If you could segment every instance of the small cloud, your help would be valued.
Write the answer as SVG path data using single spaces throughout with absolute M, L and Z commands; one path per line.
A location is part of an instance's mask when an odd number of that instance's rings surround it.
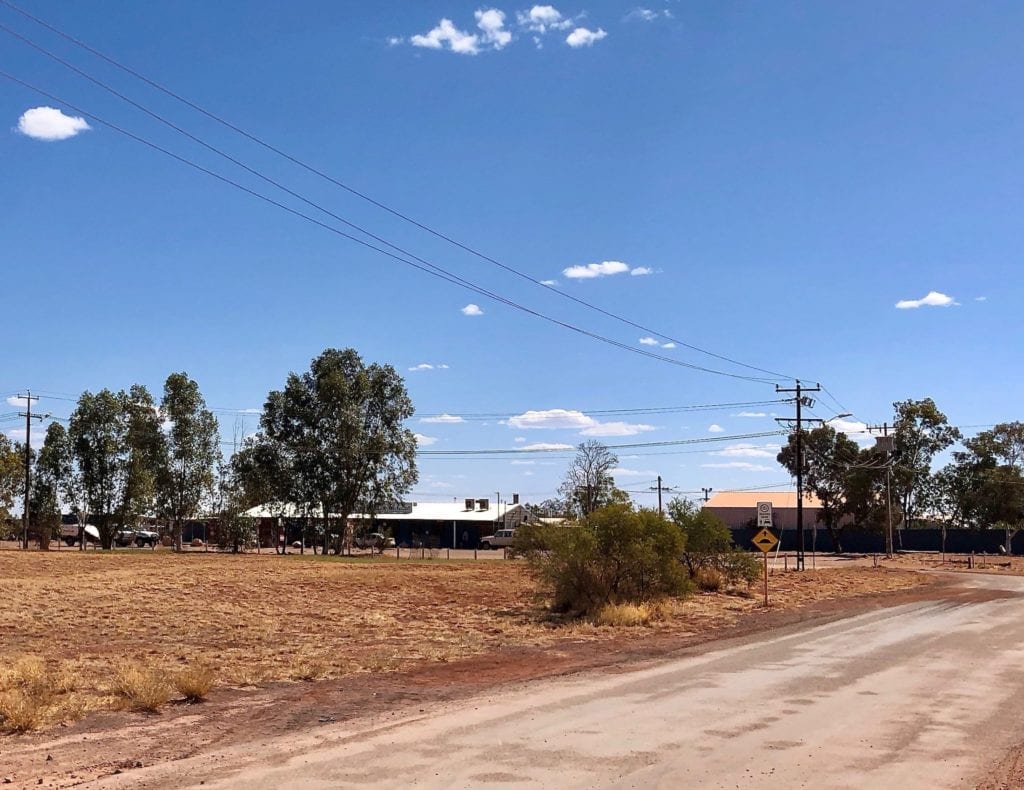
M 649 267 L 644 267 L 642 266 L 633 268 L 630 272 L 630 276 L 644 276 L 649 275 L 654 273 L 653 269 Z
M 543 285 L 550 286 L 557 286 L 559 281 L 555 280 L 543 280 L 539 282 Z
M 31 138 L 44 141 L 58 141 L 71 138 L 91 128 L 84 118 L 76 116 L 69 116 L 54 108 L 44 106 L 27 110 L 19 117 L 17 129 L 20 133 Z
M 471 303 L 461 309 L 462 314 L 468 316 L 481 316 L 485 313 L 478 305 Z
M 749 471 L 771 471 L 772 467 L 754 463 L 734 461 L 734 462 L 711 463 L 701 464 L 701 468 L 720 469 L 731 469 Z
M 617 467 L 609 470 L 609 474 L 615 477 L 656 477 L 659 473 L 654 470 L 636 470 L 628 468 Z
M 507 422 L 510 427 L 522 429 L 583 429 L 593 426 L 596 421 L 592 418 L 577 410 L 556 409 L 545 410 L 529 410 L 519 415 L 511 417 Z
M 434 370 L 434 365 L 427 363 L 421 363 L 419 364 L 408 368 L 409 371 L 415 371 Z
M 494 49 L 501 50 L 512 41 L 512 33 L 504 28 L 505 18 L 505 13 L 497 9 L 476 10 L 475 14 L 478 28 L 482 31 L 484 41 L 492 45 Z
M 942 307 L 955 306 L 959 304 L 952 297 L 942 293 L 934 291 L 930 291 L 926 296 L 920 299 L 912 300 L 902 300 L 897 302 L 895 306 L 898 309 L 916 309 L 923 306 L 938 307 Z
M 414 436 L 418 446 L 423 447 L 435 444 L 438 440 L 437 438 L 424 435 L 419 433 L 415 433 Z
M 557 30 L 567 29 L 573 24 L 572 20 L 564 18 L 560 11 L 549 5 L 535 5 L 528 11 L 517 13 L 517 21 L 519 25 L 535 33 L 543 34 L 552 29 Z M 535 42 L 540 46 L 539 40 L 535 38 Z
M 634 21 L 652 22 L 660 18 L 672 19 L 674 17 L 671 11 L 667 9 L 661 11 L 640 7 L 638 7 L 627 13 L 623 20 L 627 22 Z
M 725 431 L 720 425 L 716 424 L 712 424 L 707 428 L 708 432 L 713 433 L 720 433 Z
M 14 396 L 6 397 L 6 401 L 8 405 L 16 407 L 24 407 L 27 401 L 25 397 Z
M 661 347 L 665 349 L 672 349 L 676 347 L 676 344 L 673 342 L 668 342 L 661 344 Z
M 742 411 L 731 416 L 735 417 L 754 418 L 761 418 L 769 416 L 764 412 Z
M 659 341 L 652 337 L 648 336 L 640 338 L 638 342 L 642 345 L 655 346 L 659 345 Z
M 598 263 L 592 263 L 584 265 L 577 265 L 565 268 L 562 273 L 566 277 L 570 279 L 590 279 L 630 272 L 630 268 L 627 264 L 617 261 L 605 261 Z
M 524 437 L 515 437 L 514 442 L 518 443 L 522 443 L 526 442 L 526 438 Z
M 979 296 L 974 298 L 974 301 L 980 302 L 984 302 L 987 301 L 988 296 Z
M 443 413 L 443 414 L 435 416 L 421 418 L 419 422 L 429 424 L 458 424 L 463 423 L 466 421 L 460 416 Z
M 623 422 L 599 422 L 580 431 L 580 436 L 599 437 L 613 437 L 632 436 L 642 433 L 656 430 L 656 426 L 644 424 L 634 424 Z
M 566 43 L 572 48 L 588 47 L 605 38 L 608 34 L 602 29 L 592 31 L 583 27 L 578 27 L 567 36 Z
M 573 445 L 558 443 L 542 443 L 544 442 L 526 445 L 517 449 L 525 451 L 536 450 L 569 450 L 573 449 Z
M 779 445 L 768 444 L 760 445 L 745 443 L 741 443 L 728 446 L 721 450 L 713 452 L 712 455 L 728 457 L 753 458 L 776 458 L 781 448 Z
M 874 437 L 869 431 L 866 423 L 860 421 L 856 421 L 840 418 L 827 421 L 828 425 L 838 432 L 846 434 L 851 439 L 859 444 L 867 446 L 874 444 Z
M 400 45 L 404 42 L 404 38 L 399 36 L 391 36 L 386 39 L 386 41 L 389 46 L 396 46 Z
M 412 46 L 438 50 L 447 45 L 452 52 L 459 54 L 475 55 L 479 53 L 479 36 L 457 29 L 452 21 L 443 17 L 436 26 L 425 34 L 412 36 L 409 40 Z

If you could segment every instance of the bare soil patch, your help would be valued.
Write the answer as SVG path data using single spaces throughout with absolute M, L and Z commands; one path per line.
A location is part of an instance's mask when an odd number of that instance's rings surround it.
M 735 636 L 806 617 L 834 616 L 850 606 L 886 605 L 893 595 L 926 595 L 934 579 L 912 571 L 855 567 L 773 575 L 771 582 L 773 607 L 761 609 L 759 590 L 698 595 L 662 608 L 661 618 L 642 626 L 616 627 L 554 622 L 546 616 L 523 565 L 517 562 L 342 560 L 302 557 L 152 553 L 1 552 L 0 563 L 0 672 L 34 656 L 45 659 L 62 685 L 41 732 L 0 738 L 0 781 L 8 775 L 14 784 L 64 786 L 136 766 L 197 753 L 212 745 L 371 714 L 388 715 L 400 706 L 461 697 L 498 684 L 655 657 L 723 635 Z M 115 671 L 127 663 L 173 676 L 183 668 L 200 664 L 213 668 L 217 686 L 207 703 L 186 706 L 179 698 L 154 716 L 128 711 L 114 693 Z M 0 691 L 10 689 L 10 673 L 0 676 Z

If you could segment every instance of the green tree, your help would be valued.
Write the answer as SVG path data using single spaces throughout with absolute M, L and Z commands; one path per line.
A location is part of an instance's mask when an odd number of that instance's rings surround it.
M 856 462 L 859 452 L 859 446 L 844 434 L 825 424 L 803 434 L 802 443 L 804 458 L 804 488 L 817 496 L 821 506 L 816 519 L 829 531 L 835 553 L 842 553 L 841 540 L 845 517 L 848 511 L 846 503 L 850 469 Z M 776 458 L 795 477 L 797 470 L 797 435 L 793 433 Z
M 618 463 L 618 457 L 603 444 L 595 440 L 590 440 L 578 445 L 576 454 L 559 489 L 559 493 L 572 513 L 581 518 L 585 518 L 597 510 L 614 503 L 623 504 L 628 503 L 628 496 L 617 490 L 611 472 Z
M 59 422 L 51 422 L 47 428 L 43 445 L 35 459 L 30 500 L 32 512 L 39 532 L 41 549 L 48 549 L 55 531 L 60 529 L 61 519 L 61 502 L 63 494 L 68 488 L 72 474 L 72 464 L 67 430 Z
M 23 493 L 24 481 L 24 466 L 23 451 L 5 435 L 0 432 L 0 533 L 13 517 L 11 512 L 18 497 Z
M 157 501 L 160 513 L 170 522 L 176 552 L 181 550 L 182 531 L 185 523 L 199 515 L 201 505 L 213 492 L 215 467 L 220 457 L 218 423 L 212 412 L 207 408 L 197 383 L 184 372 L 170 374 L 165 382 L 160 414 L 165 422 L 165 435 L 156 482 Z
M 96 523 L 103 548 L 111 548 L 114 534 L 119 525 L 130 525 L 151 506 L 162 449 L 162 437 L 157 409 L 149 392 L 142 385 L 133 385 L 129 391 L 115 393 L 105 389 L 94 395 L 87 391 L 82 394 L 70 419 L 69 436 L 72 457 L 77 470 L 77 485 L 88 513 Z
M 759 567 L 754 557 L 734 545 L 729 527 L 716 516 L 693 501 L 685 498 L 675 497 L 668 503 L 667 510 L 671 521 L 681 530 L 684 540 L 684 549 L 680 556 L 692 579 L 703 569 L 713 569 L 719 571 L 730 583 L 740 580 L 751 581 L 757 577 Z
M 290 476 L 287 484 L 275 487 L 291 494 L 297 507 L 322 514 L 324 552 L 330 543 L 330 514 L 377 513 L 382 506 L 399 500 L 419 480 L 415 462 L 416 440 L 413 432 L 402 424 L 415 413 L 403 381 L 391 365 L 365 364 L 355 350 L 328 349 L 312 361 L 309 372 L 289 375 L 283 390 L 270 392 L 260 421 L 264 436 L 255 445 L 277 457 L 271 463 Z
M 899 500 L 903 526 L 910 527 L 918 514 L 931 508 L 925 498 L 932 489 L 929 483 L 932 463 L 936 455 L 952 445 L 962 436 L 956 426 L 950 426 L 946 417 L 937 407 L 931 398 L 920 400 L 910 400 L 894 402 L 894 465 L 892 471 L 893 496 Z

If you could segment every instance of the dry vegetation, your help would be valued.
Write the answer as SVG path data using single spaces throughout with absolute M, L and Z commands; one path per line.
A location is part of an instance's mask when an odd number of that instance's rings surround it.
M 154 711 L 170 699 L 201 700 L 214 686 L 235 687 L 282 681 L 307 681 L 408 668 L 423 662 L 445 662 L 510 645 L 542 645 L 564 637 L 603 639 L 627 629 L 696 633 L 732 622 L 759 609 L 758 589 L 729 593 L 698 593 L 683 602 L 610 610 L 591 621 L 560 624 L 545 616 L 523 565 L 517 562 L 330 560 L 308 557 L 148 553 L 3 552 L 0 562 L 0 729 L 26 730 L 81 716 L 90 710 L 122 707 Z M 773 599 L 781 609 L 819 600 L 905 588 L 925 582 L 917 573 L 848 568 L 777 576 L 772 579 Z

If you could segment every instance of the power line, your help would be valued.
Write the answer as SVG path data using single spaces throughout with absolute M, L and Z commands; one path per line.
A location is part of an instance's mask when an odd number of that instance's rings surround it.
M 384 211 L 476 257 L 547 290 L 601 314 L 699 353 L 780 379 L 791 379 L 795 377 L 752 365 L 686 342 L 617 314 L 560 290 L 516 268 L 506 264 L 455 239 L 352 187 L 230 122 L 47 22 L 27 12 L 8 0 L 0 0 L 10 9 L 161 92 L 171 97 L 225 127 L 307 171 Z M 130 99 L 117 92 L 23 36 L 3 26 L 7 32 L 101 86 L 159 120 L 164 120 Z M 216 151 L 184 130 L 164 121 L 180 132 L 210 149 Z M 251 172 L 256 172 L 236 160 L 230 160 Z
M 142 144 L 273 206 L 378 253 L 435 277 L 581 335 L 635 354 L 684 368 L 730 378 L 758 383 L 771 383 L 768 379 L 723 371 L 671 358 L 615 340 L 551 316 L 516 302 L 475 284 L 436 265 L 426 262 L 422 265 L 374 245 L 289 206 L 190 160 L 79 107 L 68 101 L 6 72 L 0 71 L 0 76 L 50 99 L 61 103 L 74 111 Z
M 679 446 L 768 437 L 784 435 L 782 431 L 761 432 L 726 436 L 716 436 L 691 439 L 615 444 L 604 445 L 609 450 L 654 447 Z M 564 452 L 568 447 L 555 447 L 551 448 L 505 448 L 481 450 L 418 450 L 417 455 L 429 457 L 440 456 L 494 455 L 506 456 L 511 455 L 523 455 L 537 453 Z

